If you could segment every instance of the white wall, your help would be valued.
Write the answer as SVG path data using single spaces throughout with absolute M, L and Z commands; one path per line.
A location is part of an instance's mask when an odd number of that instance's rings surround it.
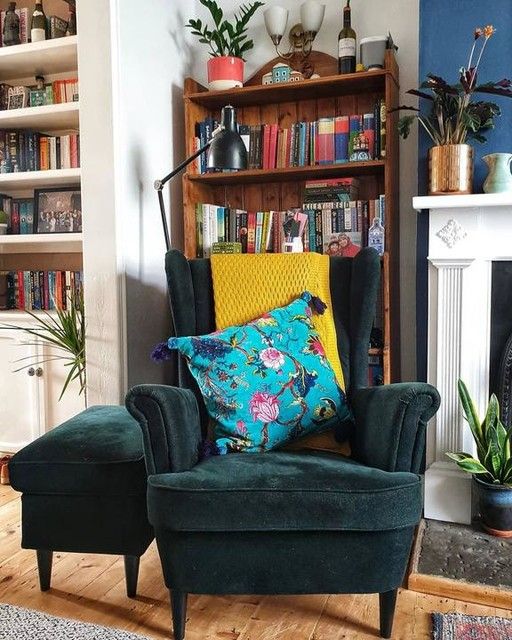
M 401 298 L 402 376 L 403 380 L 414 380 L 416 375 L 415 350 L 415 329 L 416 217 L 412 210 L 411 199 L 417 192 L 417 131 L 413 127 L 414 132 L 406 142 L 401 144 L 400 196 L 401 254 Z M 389 30 L 400 49 L 397 56 L 400 69 L 400 82 L 402 89 L 401 102 L 414 103 L 413 98 L 404 96 L 404 89 L 416 88 L 418 79 L 419 0 L 366 0 L 352 3 L 352 21 L 358 37 L 386 34 Z M 262 6 L 252 20 L 249 35 L 254 39 L 255 48 L 247 54 L 246 79 L 276 55 L 264 26 Z M 325 0 L 326 12 L 323 25 L 314 43 L 314 48 L 336 56 L 338 34 L 341 27 L 343 2 L 339 0 Z M 206 83 L 207 48 L 194 42 L 194 56 L 191 75 L 202 84 Z M 299 9 L 301 2 L 296 0 L 270 0 L 266 4 L 277 4 L 287 7 L 290 11 L 288 28 L 300 20 Z M 240 3 L 232 0 L 222 0 L 220 3 L 227 17 L 238 9 Z M 195 0 L 195 16 L 206 20 L 208 11 Z M 191 10 L 186 12 L 186 19 L 193 17 Z
M 146 0 L 142 8 L 140 0 L 112 0 L 113 34 L 115 56 L 113 61 L 114 131 L 116 166 L 116 205 L 120 245 L 125 278 L 128 386 L 142 382 L 159 382 L 165 380 L 165 367 L 151 362 L 149 355 L 153 345 L 170 335 L 170 318 L 166 292 L 164 265 L 165 245 L 156 193 L 153 187 L 155 179 L 165 176 L 183 155 L 183 77 L 189 73 L 189 56 L 183 26 L 185 20 L 177 3 L 166 0 Z M 181 204 L 180 179 L 172 185 L 172 201 Z M 172 237 L 180 238 L 180 216 L 173 216 Z M 169 211 L 170 199 L 166 189 L 166 202 Z

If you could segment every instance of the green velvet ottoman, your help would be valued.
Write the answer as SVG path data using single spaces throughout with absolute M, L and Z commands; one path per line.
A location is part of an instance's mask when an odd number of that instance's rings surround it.
M 52 557 L 54 551 L 124 555 L 127 591 L 129 598 L 135 596 L 140 558 L 153 539 L 153 530 L 147 519 L 146 496 L 147 480 L 140 427 L 123 406 L 96 406 L 88 409 L 42 436 L 24 448 L 13 457 L 9 466 L 12 487 L 22 493 L 22 547 L 37 550 L 40 586 L 43 591 L 50 588 Z

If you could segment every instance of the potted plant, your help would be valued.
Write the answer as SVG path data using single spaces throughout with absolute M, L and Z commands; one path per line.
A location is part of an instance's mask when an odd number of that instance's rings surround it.
M 2 210 L 0 210 L 0 235 L 6 235 L 7 233 L 8 221 L 8 217 L 6 213 Z
M 210 90 L 220 90 L 243 86 L 244 70 L 244 54 L 253 48 L 253 41 L 247 38 L 247 24 L 254 14 L 265 3 L 257 1 L 246 5 L 242 3 L 233 23 L 225 20 L 223 12 L 215 0 L 200 0 L 200 3 L 208 9 L 214 22 L 214 28 L 202 23 L 201 19 L 190 19 L 186 26 L 192 30 L 192 34 L 198 37 L 201 44 L 208 44 L 210 57 L 207 70 L 208 74 L 208 85 Z
M 86 384 L 85 332 L 85 316 L 83 292 L 68 298 L 67 309 L 56 308 L 54 312 L 47 312 L 36 314 L 29 311 L 25 311 L 35 321 L 32 326 L 5 324 L 2 328 L 22 331 L 32 337 L 45 342 L 53 347 L 53 353 L 48 356 L 48 360 L 61 360 L 68 369 L 59 400 L 63 397 L 71 382 L 78 379 L 79 387 L 79 394 L 85 393 L 87 403 Z M 17 371 L 43 364 L 46 360 L 39 360 L 34 362 L 25 362 Z
M 483 28 L 477 28 L 474 32 L 474 39 L 467 66 L 460 69 L 459 83 L 451 85 L 439 76 L 428 74 L 426 81 L 422 83 L 419 90 L 412 89 L 407 92 L 430 102 L 430 110 L 425 113 L 412 106 L 400 106 L 396 110 L 408 110 L 416 112 L 401 118 L 399 122 L 399 133 L 404 138 L 408 138 L 412 121 L 417 120 L 427 133 L 434 145 L 429 151 L 429 191 L 430 195 L 445 194 L 464 194 L 472 192 L 473 161 L 473 149 L 469 142 L 473 140 L 482 143 L 487 141 L 482 132 L 494 128 L 494 118 L 501 114 L 500 108 L 494 102 L 474 100 L 475 94 L 492 94 L 512 98 L 511 81 L 506 79 L 480 84 L 477 81 L 478 70 L 488 41 L 496 30 L 490 25 Z
M 477 448 L 477 457 L 461 452 L 451 452 L 446 454 L 451 458 L 465 471 L 473 474 L 474 489 L 478 498 L 479 511 L 483 526 L 491 534 L 503 537 L 512 537 L 512 466 L 511 443 L 512 430 L 507 430 L 500 420 L 498 400 L 494 394 L 491 396 L 484 421 L 480 422 L 474 404 L 464 383 L 459 379 L 458 384 L 459 395 L 465 418 L 468 422 Z

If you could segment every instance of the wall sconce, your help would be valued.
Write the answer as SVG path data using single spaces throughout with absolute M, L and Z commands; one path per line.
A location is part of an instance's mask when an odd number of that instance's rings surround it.
M 286 29 L 289 11 L 281 6 L 274 6 L 270 7 L 264 12 L 264 16 L 266 29 L 276 49 L 277 55 L 284 59 L 291 59 L 298 51 L 304 60 L 310 55 L 312 48 L 312 44 L 322 24 L 325 11 L 325 6 L 313 0 L 307 0 L 300 6 L 300 11 L 301 23 L 294 25 L 289 32 L 290 47 L 287 53 L 281 53 L 278 48 Z

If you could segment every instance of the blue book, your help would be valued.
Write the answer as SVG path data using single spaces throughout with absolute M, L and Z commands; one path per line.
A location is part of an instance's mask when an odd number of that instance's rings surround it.
M 335 119 L 335 163 L 343 163 L 348 162 L 349 158 L 348 148 L 349 148 L 349 116 L 337 116 Z

